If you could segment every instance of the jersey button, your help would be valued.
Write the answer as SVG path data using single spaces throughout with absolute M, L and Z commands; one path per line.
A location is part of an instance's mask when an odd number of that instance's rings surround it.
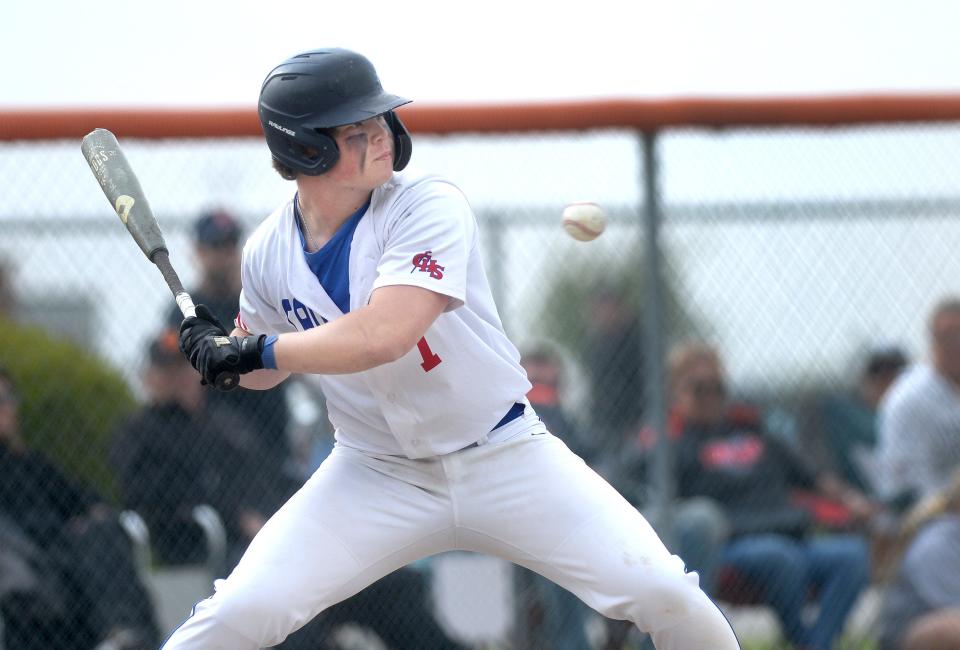
M 397 397 L 395 393 L 391 392 L 386 395 L 388 401 L 392 403 L 396 403 Z

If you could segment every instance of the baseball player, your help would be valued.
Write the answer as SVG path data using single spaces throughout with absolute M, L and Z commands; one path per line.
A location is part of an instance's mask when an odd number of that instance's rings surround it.
M 410 101 L 384 92 L 373 66 L 365 57 L 340 48 L 302 53 L 280 64 L 264 79 L 258 111 L 276 171 L 296 183 L 296 193 L 257 228 L 243 248 L 241 309 L 231 334 L 203 307 L 181 325 L 181 348 L 208 384 L 225 372 L 237 372 L 244 388 L 267 389 L 294 373 L 319 374 L 337 441 L 334 451 L 299 491 L 263 527 L 236 568 L 170 637 L 164 649 L 242 650 L 276 645 L 320 612 L 398 568 L 426 556 L 457 549 L 495 555 L 534 570 L 568 589 L 605 616 L 633 621 L 662 650 L 726 650 L 740 647 L 730 626 L 677 556 L 672 556 L 643 517 L 544 426 L 523 396 L 530 388 L 516 350 L 503 331 L 482 264 L 477 223 L 465 196 L 449 179 L 408 168 L 412 138 L 393 110 Z

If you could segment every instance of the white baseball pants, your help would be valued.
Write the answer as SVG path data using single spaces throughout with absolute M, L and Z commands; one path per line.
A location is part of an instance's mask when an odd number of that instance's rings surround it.
M 419 460 L 373 455 L 338 445 L 310 480 L 265 524 L 230 577 L 216 583 L 214 595 L 198 604 L 192 616 L 171 635 L 162 650 L 249 650 L 276 645 L 326 608 L 354 594 L 386 574 L 423 557 L 451 550 L 467 550 L 496 556 L 530 568 L 573 592 L 590 606 L 610 618 L 630 620 L 652 636 L 658 650 L 732 650 L 740 647 L 726 618 L 699 588 L 696 573 L 686 574 L 681 559 L 670 554 L 645 519 L 559 439 L 526 426 L 518 435 L 513 427 L 511 437 L 443 456 Z

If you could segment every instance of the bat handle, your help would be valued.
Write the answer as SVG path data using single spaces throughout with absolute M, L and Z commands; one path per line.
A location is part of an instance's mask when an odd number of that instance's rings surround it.
M 196 317 L 196 308 L 190 295 L 185 291 L 181 291 L 175 294 L 175 300 L 184 318 Z
M 190 295 L 185 290 L 179 290 L 175 295 L 176 302 L 184 318 L 196 317 L 196 308 Z M 214 382 L 216 388 L 222 391 L 229 391 L 233 390 L 239 386 L 239 373 L 229 371 L 218 374 Z

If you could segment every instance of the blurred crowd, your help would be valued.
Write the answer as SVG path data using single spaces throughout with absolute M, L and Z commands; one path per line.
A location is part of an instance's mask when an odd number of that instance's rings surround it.
M 833 649 L 868 589 L 880 594 L 880 611 L 871 626 L 880 650 L 960 649 L 960 298 L 946 297 L 928 314 L 929 352 L 914 360 L 900 346 L 877 344 L 864 356 L 850 385 L 806 395 L 793 405 L 792 427 L 775 421 L 770 399 L 740 394 L 727 374 L 723 350 L 704 340 L 679 341 L 666 352 L 667 427 L 659 432 L 649 425 L 640 317 L 617 290 L 603 286 L 590 298 L 592 319 L 576 360 L 547 343 L 522 350 L 522 362 L 533 386 L 527 398 L 546 426 L 640 509 L 715 600 L 732 606 L 761 605 L 774 612 L 783 639 L 792 649 Z M 106 455 L 118 489 L 115 497 L 102 494 L 27 444 L 17 409 L 25 398 L 11 373 L 0 367 L 0 612 L 3 647 L 9 649 L 58 648 L 137 649 L 158 647 L 162 634 L 147 582 L 158 567 L 205 566 L 215 578 L 228 573 L 267 518 L 309 477 L 332 447 L 332 433 L 320 417 L 305 436 L 295 414 L 306 394 L 287 383 L 269 391 L 217 392 L 201 384 L 176 347 L 180 313 L 173 309 L 145 343 L 140 404 L 112 430 Z M 391 575 L 321 615 L 280 646 L 288 649 L 341 647 L 343 626 L 368 629 L 385 648 L 466 648 L 437 620 L 429 559 Z M 594 616 L 576 597 L 535 574 L 516 569 L 516 648 L 573 650 L 645 646 L 630 628 L 611 622 L 599 633 L 589 626 Z M 194 227 L 194 250 L 200 274 L 191 293 L 229 327 L 238 311 L 241 227 L 228 211 L 201 214 Z M 672 465 L 671 516 L 650 510 L 656 499 L 657 444 L 665 439 Z M 16 291 L 0 267 L 0 318 L 16 314 Z M 140 537 L 130 530 L 128 514 L 135 513 L 149 534 Z M 216 514 L 216 526 L 198 516 L 198 506 Z

